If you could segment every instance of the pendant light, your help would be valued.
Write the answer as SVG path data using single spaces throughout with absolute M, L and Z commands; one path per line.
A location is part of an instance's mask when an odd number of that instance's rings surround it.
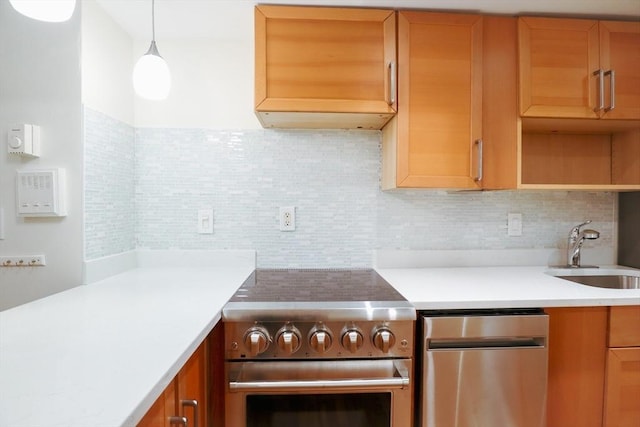
M 60 22 L 67 21 L 73 14 L 76 2 L 75 0 L 9 0 L 10 3 L 16 11 L 30 18 L 42 21 L 51 22 Z
M 155 40 L 155 15 L 154 0 L 152 0 L 152 39 L 151 44 L 148 50 L 137 62 L 133 71 L 133 85 L 136 93 L 143 98 L 153 100 L 160 100 L 164 99 L 168 96 L 171 86 L 171 75 L 167 64 L 158 51 Z

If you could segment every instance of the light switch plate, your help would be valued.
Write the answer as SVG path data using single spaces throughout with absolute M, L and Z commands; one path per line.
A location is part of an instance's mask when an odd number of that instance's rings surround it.
M 197 230 L 199 234 L 213 234 L 213 208 L 208 208 L 206 209 L 200 209 L 198 212 L 198 221 Z
M 507 231 L 508 236 L 522 236 L 522 213 L 509 213 L 507 220 Z
M 16 204 L 17 216 L 22 217 L 59 217 L 66 216 L 65 177 L 65 169 L 61 168 L 53 168 L 55 169 L 27 170 L 16 171 Z

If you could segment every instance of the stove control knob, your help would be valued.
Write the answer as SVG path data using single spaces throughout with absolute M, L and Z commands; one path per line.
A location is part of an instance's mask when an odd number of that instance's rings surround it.
M 300 347 L 301 343 L 301 335 L 299 330 L 293 325 L 288 323 L 279 330 L 276 336 L 276 340 L 277 344 L 282 351 L 287 354 L 292 354 L 296 352 Z
M 315 351 L 320 354 L 325 353 L 332 345 L 332 337 L 330 332 L 328 328 L 320 324 L 313 327 L 309 335 L 309 346 Z
M 343 333 L 341 342 L 343 347 L 351 353 L 355 353 L 362 347 L 363 343 L 363 336 L 360 330 L 356 328 L 351 327 L 346 329 Z
M 384 353 L 388 353 L 391 348 L 395 345 L 395 337 L 393 333 L 385 326 L 375 328 L 372 332 L 373 346 Z
M 262 326 L 254 326 L 248 330 L 245 334 L 244 339 L 244 343 L 249 352 L 251 356 L 256 356 L 266 351 L 269 345 L 270 337 L 268 331 Z

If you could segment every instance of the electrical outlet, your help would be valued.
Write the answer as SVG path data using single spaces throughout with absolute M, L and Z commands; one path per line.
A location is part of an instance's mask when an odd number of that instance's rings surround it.
M 507 220 L 507 232 L 508 236 L 522 236 L 522 214 L 518 213 L 509 213 Z
M 295 231 L 295 207 L 279 207 L 279 227 L 280 231 Z
M 42 253 L 41 255 L 14 256 L 0 256 L 0 267 L 26 267 L 45 266 L 46 264 L 45 257 Z

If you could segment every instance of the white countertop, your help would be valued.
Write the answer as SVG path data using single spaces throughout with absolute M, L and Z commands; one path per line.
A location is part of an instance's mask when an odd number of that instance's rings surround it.
M 216 267 L 204 268 L 200 265 L 211 265 L 207 258 L 201 259 L 192 252 L 180 255 L 168 252 L 161 258 L 140 251 L 137 255 L 138 268 L 5 311 L 0 313 L 0 427 L 110 427 L 135 425 L 218 321 L 222 307 L 253 270 L 255 261 L 251 252 L 247 258 L 251 262 L 229 263 L 214 253 Z M 375 269 L 419 309 L 632 305 L 640 304 L 640 290 L 618 290 L 591 288 L 546 275 L 546 267 L 458 267 L 447 268 L 379 268 Z M 108 268 L 94 271 L 88 276 L 101 277 L 115 264 L 130 265 L 107 259 Z M 181 268 L 167 268 L 166 265 L 185 265 Z
M 582 285 L 546 274 L 548 267 L 531 266 L 519 267 L 509 266 L 505 267 L 472 267 L 375 269 L 419 310 L 436 309 L 510 308 L 537 307 L 632 305 L 640 305 L 640 289 L 607 289 Z M 598 270 L 594 274 L 604 274 L 610 269 L 619 269 L 624 267 L 608 266 Z M 565 274 L 575 274 L 581 272 L 568 270 Z
M 236 266 L 211 268 L 138 268 L 89 285 L 81 286 L 0 313 L 0 427 L 110 427 L 135 425 L 182 366 L 219 320 L 222 307 L 253 270 L 253 266 L 240 268 Z

